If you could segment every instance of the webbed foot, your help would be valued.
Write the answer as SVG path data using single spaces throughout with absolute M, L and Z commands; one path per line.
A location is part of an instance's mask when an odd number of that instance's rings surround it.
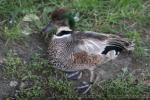
M 66 74 L 67 79 L 72 80 L 77 80 L 81 78 L 82 74 L 82 72 L 80 71 L 67 71 L 65 72 Z
M 88 82 L 84 81 L 80 83 L 78 87 L 75 88 L 75 90 L 78 90 L 76 91 L 82 94 L 86 94 L 90 93 L 90 92 L 93 82 Z

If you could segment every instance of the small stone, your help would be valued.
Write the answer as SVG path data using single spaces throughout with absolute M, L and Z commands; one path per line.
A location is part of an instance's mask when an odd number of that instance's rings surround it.
M 18 84 L 18 82 L 16 81 L 11 81 L 9 85 L 12 87 L 16 87 Z
M 3 62 L 3 59 L 1 57 L 0 59 L 0 64 L 4 63 Z
M 23 82 L 21 82 L 20 87 L 20 89 L 22 89 L 27 85 Z
M 34 20 L 39 20 L 39 17 L 37 15 L 33 14 L 27 14 L 29 15 L 25 15 L 23 19 L 23 21 L 29 21 L 30 22 Z
M 150 86 L 150 80 L 145 80 L 144 83 L 144 85 L 149 86 Z
M 128 72 L 128 68 L 127 67 L 123 67 L 125 68 L 122 68 L 122 70 L 124 73 Z

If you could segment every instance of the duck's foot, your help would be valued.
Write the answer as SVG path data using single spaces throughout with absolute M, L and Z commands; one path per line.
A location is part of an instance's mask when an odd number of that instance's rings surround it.
M 75 88 L 75 91 L 76 89 L 78 93 L 83 94 L 90 94 L 90 92 L 93 82 L 89 83 L 91 82 L 87 82 L 83 81 L 85 82 L 81 82 L 78 87 Z
M 67 71 L 66 73 L 65 71 L 67 79 L 72 80 L 77 80 L 81 78 L 82 74 L 82 72 L 80 71 Z

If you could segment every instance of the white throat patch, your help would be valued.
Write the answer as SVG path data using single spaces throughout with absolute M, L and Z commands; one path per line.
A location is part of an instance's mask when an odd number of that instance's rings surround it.
M 72 31 L 69 27 L 65 26 L 63 26 L 57 29 L 59 30 L 55 33 L 57 34 L 53 36 L 53 39 L 64 38 L 72 36 L 70 35 L 72 34 L 67 34 L 60 36 L 58 36 L 56 35 L 63 31 Z
M 70 34 L 66 34 L 68 35 L 59 36 L 55 35 L 54 34 L 53 39 L 57 39 L 69 37 L 72 35 Z

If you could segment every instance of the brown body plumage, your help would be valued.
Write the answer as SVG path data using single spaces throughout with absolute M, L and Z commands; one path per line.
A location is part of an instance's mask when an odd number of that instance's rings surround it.
M 87 32 L 73 32 L 72 30 L 72 34 L 69 36 L 61 38 L 54 38 L 50 41 L 49 46 L 48 52 L 49 54 L 49 60 L 54 66 L 54 67 L 58 68 L 62 70 L 69 71 L 85 69 L 93 69 L 102 64 L 105 63 L 110 60 L 117 58 L 106 54 L 102 54 L 102 53 L 108 45 L 109 46 L 115 46 L 119 48 L 123 51 L 124 50 L 129 50 L 127 49 L 131 48 L 131 43 L 124 39 L 114 35 L 108 34 L 104 35 L 106 34 Z M 89 47 L 86 41 L 90 41 L 93 42 L 93 46 Z M 60 62 L 61 66 L 56 65 Z M 92 43 L 89 44 L 92 45 Z M 117 54 L 116 56 L 118 56 Z M 114 43 L 116 44 L 113 44 Z M 97 52 L 94 52 L 95 51 Z

